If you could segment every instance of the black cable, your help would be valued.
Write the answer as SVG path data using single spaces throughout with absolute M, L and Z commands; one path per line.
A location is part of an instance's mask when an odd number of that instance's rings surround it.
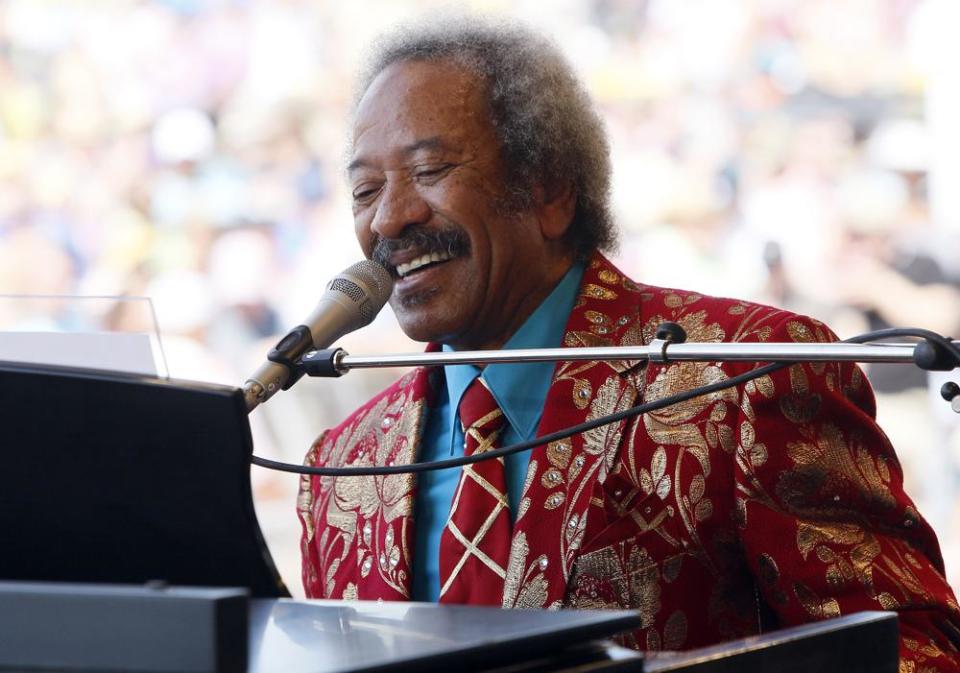
M 509 455 L 566 438 L 605 425 L 653 411 L 697 397 L 740 385 L 793 364 L 793 360 L 765 365 L 725 380 L 666 397 L 659 400 L 636 406 L 543 436 L 483 453 L 437 461 L 404 465 L 358 467 L 344 468 L 318 467 L 279 462 L 253 455 L 251 459 L 253 464 L 278 471 L 324 476 L 366 476 L 415 473 L 452 468 Z M 955 362 L 960 366 L 960 349 L 948 339 L 931 331 L 918 328 L 888 328 L 859 335 L 843 340 L 847 343 L 858 343 L 898 337 L 915 337 L 931 341 L 943 347 L 955 358 Z
M 886 328 L 851 337 L 842 341 L 850 343 L 860 343 L 897 337 L 916 337 L 934 343 L 940 346 L 953 356 L 956 366 L 960 366 L 960 350 L 951 339 L 926 329 L 920 328 Z

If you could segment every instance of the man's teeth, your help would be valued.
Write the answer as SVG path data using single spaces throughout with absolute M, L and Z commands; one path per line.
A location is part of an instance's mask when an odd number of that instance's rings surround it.
M 430 253 L 421 256 L 406 263 L 400 264 L 396 267 L 397 272 L 400 277 L 403 277 L 417 269 L 432 263 L 441 262 L 452 259 L 452 255 L 445 253 Z

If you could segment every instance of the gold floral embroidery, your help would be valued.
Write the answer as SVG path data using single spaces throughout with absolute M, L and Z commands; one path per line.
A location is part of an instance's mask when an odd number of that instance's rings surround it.
M 313 541 L 315 530 L 313 511 L 314 499 L 311 484 L 311 475 L 304 474 L 300 476 L 297 503 L 298 514 L 303 522 L 305 530 L 305 542 L 309 544 Z M 304 459 L 304 465 L 315 466 L 320 444 L 324 442 L 325 432 L 311 447 Z
M 674 314 L 669 316 L 657 315 L 653 316 L 647 320 L 645 332 L 649 334 L 654 334 L 658 325 L 666 320 L 671 320 L 678 323 L 687 334 L 687 341 L 694 342 L 713 342 L 722 341 L 725 337 L 725 333 L 718 323 L 706 323 L 707 311 L 702 310 L 690 313 Z M 677 306 L 683 306 L 682 299 Z
M 548 444 L 547 451 L 548 460 L 551 465 L 561 470 L 565 470 L 569 466 L 571 458 L 572 447 L 570 439 L 562 439 Z
M 654 440 L 661 443 L 706 445 L 699 429 L 688 422 L 704 412 L 711 405 L 721 400 L 735 402 L 739 393 L 734 389 L 726 389 L 669 406 L 645 415 L 645 423 Z M 648 384 L 645 397 L 647 401 L 657 400 L 691 388 L 721 381 L 727 378 L 723 370 L 713 364 L 705 363 L 684 362 L 669 366 L 660 371 L 654 381 Z
M 758 393 L 767 399 L 772 399 L 775 394 L 775 386 L 773 380 L 769 374 L 747 382 L 743 387 L 749 396 Z
M 607 378 L 601 386 L 592 401 L 586 420 L 590 421 L 630 407 L 634 403 L 635 395 L 633 389 L 625 386 L 619 376 L 614 375 Z M 619 449 L 623 423 L 619 422 L 600 426 L 583 433 L 583 451 L 590 455 L 606 454 L 608 466 L 612 465 L 613 459 Z
M 402 595 L 407 596 L 405 565 L 409 566 L 409 551 L 406 547 L 406 521 L 412 513 L 412 475 L 381 475 L 321 479 L 320 497 L 312 508 L 323 507 L 322 519 L 327 523 L 316 546 L 324 576 L 326 597 L 334 595 L 336 574 L 351 552 L 363 578 L 374 569 L 387 584 Z M 424 410 L 423 401 L 412 401 L 410 388 L 390 399 L 383 398 L 358 417 L 332 441 L 323 441 L 320 450 L 320 459 L 324 464 L 353 466 L 384 465 L 392 461 L 410 462 L 413 457 L 413 445 L 408 438 L 417 437 Z M 398 532 L 394 524 L 398 519 L 403 522 Z
M 555 492 L 546 498 L 544 502 L 544 508 L 547 510 L 552 510 L 557 508 L 563 504 L 566 499 L 564 492 Z
M 581 291 L 583 295 L 596 299 L 605 300 L 613 300 L 618 297 L 617 293 L 607 288 L 591 283 L 585 283 Z
M 579 517 L 576 513 L 568 513 L 563 522 L 564 540 L 566 544 L 565 563 L 564 568 L 565 576 L 568 565 L 573 559 L 573 555 L 581 546 L 586 529 L 587 517 L 586 513 Z
M 604 269 L 599 272 L 598 276 L 601 281 L 607 284 L 615 285 L 620 282 L 620 278 L 618 274 L 608 269 Z
M 584 311 L 584 317 L 591 323 L 595 325 L 608 325 L 612 322 L 608 315 L 592 310 Z
M 705 490 L 705 480 L 702 474 L 698 474 L 693 477 L 690 485 L 688 495 L 681 496 L 681 502 L 686 510 L 692 510 L 697 521 L 700 522 L 704 521 L 712 516 L 713 510 L 712 499 L 703 497 Z
M 800 602 L 810 617 L 822 620 L 837 617 L 841 615 L 840 607 L 836 599 L 832 598 L 823 599 L 816 595 L 811 589 L 801 582 L 794 583 L 794 592 Z
M 603 325 L 592 325 L 589 331 L 575 330 L 567 332 L 564 336 L 564 345 L 568 347 L 607 347 L 616 345 L 627 346 L 639 345 L 650 340 L 644 332 L 642 326 L 631 320 L 631 316 L 622 316 L 617 322 L 618 327 L 627 326 L 617 342 L 608 335 L 613 333 L 614 328 Z M 644 365 L 645 361 L 616 360 L 584 363 L 563 363 L 558 371 L 556 381 L 568 379 L 576 380 L 578 376 L 598 366 L 607 368 L 619 374 L 627 372 L 639 366 Z M 574 402 L 578 409 L 585 408 L 585 404 L 579 403 L 575 397 Z M 579 393 L 585 400 L 590 398 L 586 393 Z
M 888 487 L 890 473 L 882 458 L 873 456 L 864 446 L 847 440 L 840 429 L 831 423 L 824 423 L 819 428 L 819 432 L 811 437 L 809 441 L 790 442 L 787 446 L 787 453 L 794 462 L 796 469 L 782 474 L 778 482 L 777 491 L 781 499 L 800 511 L 805 510 L 821 499 L 818 486 L 829 476 L 834 482 L 838 479 L 849 485 L 884 509 L 895 506 L 895 500 Z
M 645 468 L 640 471 L 640 484 L 644 493 L 649 495 L 655 491 L 659 498 L 664 501 L 669 495 L 672 483 L 670 475 L 666 474 L 666 453 L 664 447 L 659 446 L 654 453 L 649 471 Z
M 669 308 L 677 308 L 683 306 L 684 302 L 682 297 L 675 293 L 670 293 L 665 296 L 663 300 L 665 306 Z
M 523 532 L 519 531 L 513 536 L 504 586 L 503 601 L 502 605 L 506 608 L 542 608 L 546 606 L 548 595 L 547 589 L 548 585 L 542 569 L 546 567 L 546 557 L 542 555 L 534 559 L 527 567 L 527 559 L 530 551 L 526 536 Z
M 641 620 L 641 628 L 647 629 L 652 626 L 661 607 L 661 592 L 658 567 L 645 548 L 634 544 L 628 553 L 625 549 L 625 542 L 583 554 L 577 559 L 570 582 L 574 590 L 571 596 L 571 606 L 580 609 L 629 608 L 638 610 Z M 598 583 L 609 586 L 614 602 L 610 602 L 601 592 L 592 587 Z
M 561 485 L 565 482 L 563 475 L 559 469 L 551 468 L 543 472 L 541 479 L 541 485 L 546 489 L 551 489 Z
M 810 393 L 809 384 L 806 374 L 802 365 L 792 365 L 789 370 L 791 391 L 782 395 L 779 402 L 781 411 L 786 418 L 794 424 L 801 425 L 811 422 L 818 415 L 822 401 L 821 396 L 817 393 Z
M 584 409 L 587 407 L 592 396 L 592 390 L 589 381 L 582 379 L 575 379 L 572 393 L 573 395 L 573 404 L 579 409 Z
M 538 467 L 538 462 L 532 459 L 529 462 L 527 472 L 518 507 L 518 511 L 514 523 L 519 522 L 529 510 L 531 505 L 531 499 L 528 495 L 529 489 L 535 480 Z

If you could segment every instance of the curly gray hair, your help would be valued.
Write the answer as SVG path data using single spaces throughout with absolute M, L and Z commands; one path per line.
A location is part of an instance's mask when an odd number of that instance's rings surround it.
M 614 248 L 617 236 L 609 206 L 610 160 L 605 128 L 588 95 L 555 43 L 523 26 L 469 16 L 448 17 L 410 26 L 384 36 L 376 43 L 360 80 L 357 103 L 379 72 L 393 63 L 410 60 L 452 60 L 476 73 L 487 82 L 493 123 L 501 143 L 501 155 L 511 189 L 508 206 L 519 210 L 532 206 L 534 185 L 554 188 L 571 183 L 576 193 L 576 210 L 566 238 L 580 260 L 594 251 Z

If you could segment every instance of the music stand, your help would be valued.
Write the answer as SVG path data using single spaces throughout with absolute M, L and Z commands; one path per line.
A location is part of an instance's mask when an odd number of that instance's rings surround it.
M 3 441 L 0 450 L 0 579 L 67 582 L 136 583 L 158 580 L 177 585 L 247 587 L 253 597 L 289 596 L 266 546 L 254 512 L 249 475 L 252 441 L 241 390 L 222 386 L 91 370 L 0 362 L 0 413 Z

